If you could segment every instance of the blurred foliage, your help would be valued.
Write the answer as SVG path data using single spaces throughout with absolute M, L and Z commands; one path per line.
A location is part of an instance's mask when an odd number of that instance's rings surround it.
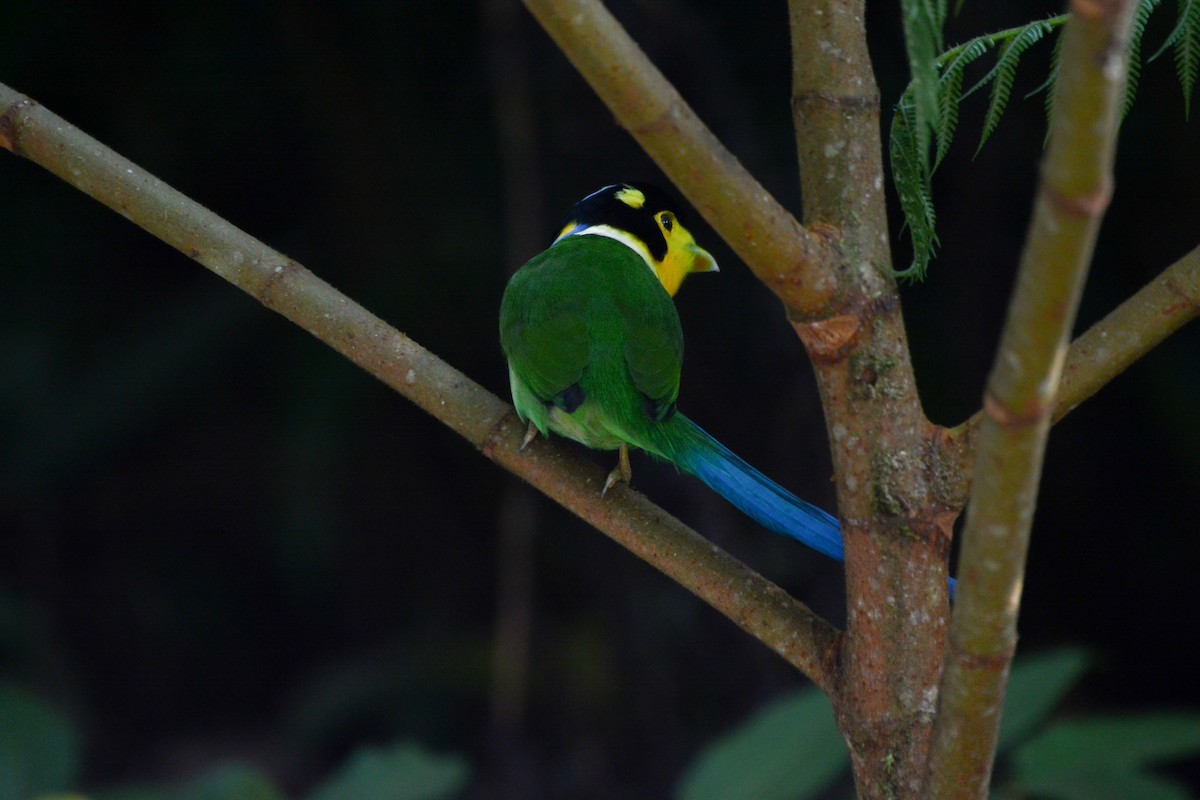
M 38 794 L 61 791 L 71 788 L 77 782 L 80 769 L 79 739 L 73 724 L 67 715 L 19 687 L 8 683 L 0 683 L 0 800 L 22 800 Z
M 1020 658 L 1016 661 L 1009 677 L 1004 714 L 998 739 L 997 755 L 1007 754 L 1014 745 L 1026 739 L 1042 724 L 1071 688 L 1075 687 L 1092 661 L 1085 651 L 1077 649 L 1062 649 Z
M 69 779 L 37 783 L 39 793 L 134 785 L 187 791 L 213 780 L 304 798 L 365 750 L 413 741 L 472 765 L 464 797 L 665 797 L 701 749 L 771 698 L 790 696 L 798 677 L 783 661 L 641 563 L 526 489 L 376 382 L 175 252 L 30 164 L 0 152 L 0 655 L 0 678 L 40 707 L 48 735 L 77 738 Z M 567 205 L 592 188 L 617 179 L 664 180 L 515 1 L 379 3 L 15 3 L 0 22 L 0 78 L 253 234 L 296 259 L 500 395 L 508 389 L 494 325 L 504 279 L 530 251 L 504 256 L 507 241 L 547 242 Z M 1083 641 L 1103 656 L 1072 696 L 1073 710 L 1200 707 L 1200 687 L 1184 654 L 1200 646 L 1200 628 L 1183 624 L 1200 551 L 1191 499 L 1199 482 L 1200 329 L 1191 325 L 1066 419 L 1051 437 L 1023 607 L 1022 648 Z M 1044 47 L 1028 50 L 1002 124 L 977 159 L 953 147 L 935 173 L 942 272 L 903 296 L 922 400 L 935 422 L 953 424 L 977 410 L 1026 220 L 1044 129 L 1042 104 L 1020 100 L 1046 71 Z M 826 509 L 834 503 L 823 418 L 806 358 L 773 298 L 701 222 L 695 233 L 724 269 L 690 283 L 678 300 L 688 343 L 680 407 L 755 466 Z M 609 6 L 702 117 L 780 202 L 799 210 L 789 99 L 786 6 L 615 0 Z M 1139 99 L 1123 126 L 1114 196 L 1081 314 L 1087 325 L 1197 243 L 1199 126 L 1180 120 L 1179 82 L 1167 57 L 1144 66 Z M 761 531 L 697 483 L 642 459 L 634 486 L 837 622 L 844 602 L 840 567 Z M 885 110 L 898 100 L 908 76 L 897 4 L 869 0 L 868 30 Z M 1060 3 L 971 3 L 948 21 L 947 44 L 1061 11 Z M 503 168 L 495 93 L 523 86 L 536 163 Z M 501 607 L 525 613 L 527 665 L 512 689 L 492 686 Z M 506 507 L 533 537 L 516 592 L 498 574 L 510 551 L 499 533 Z M 507 192 L 538 198 L 528 218 L 506 216 Z M 964 101 L 963 128 L 985 117 L 982 91 Z M 1150 19 L 1146 41 L 1165 41 L 1170 21 Z M 897 264 L 910 261 L 909 242 L 894 236 Z
M 816 687 L 807 687 L 770 703 L 733 731 L 705 747 L 682 777 L 676 795 L 681 800 L 717 800 L 736 797 L 751 800 L 793 800 L 817 796 L 839 777 L 846 779 L 850 766 L 846 747 L 837 728 L 828 699 Z
M 1014 755 L 1012 782 L 1019 796 L 1073 800 L 1124 800 L 1128 798 L 1143 800 L 1185 800 L 1193 795 L 1180 781 L 1150 771 L 1152 767 L 1200 755 L 1200 714 L 1139 714 L 1124 718 L 1097 718 L 1062 722 L 1021 746 Z
M 1200 713 L 1145 714 L 1114 716 L 1098 714 L 1081 718 L 1051 716 L 1070 690 L 1076 687 L 1091 660 L 1083 650 L 1069 648 L 1018 658 L 1011 672 L 1000 739 L 997 787 L 992 795 L 999 800 L 1131 800 L 1185 800 L 1192 796 L 1180 781 L 1150 768 L 1200 757 Z M 849 781 L 849 759 L 825 696 L 814 687 L 807 687 L 768 704 L 743 723 L 706 747 L 688 768 L 674 795 L 681 800 L 737 797 L 742 800 L 807 800 L 825 796 L 838 779 L 844 787 Z
M 400 800 L 437 800 L 458 795 L 469 778 L 470 770 L 463 760 L 455 757 L 436 756 L 413 744 L 404 744 L 389 750 L 373 749 L 358 753 L 340 773 L 309 796 L 309 800 L 371 800 L 384 797 Z
M 87 796 L 99 800 L 283 800 L 284 795 L 264 776 L 252 768 L 239 765 L 222 765 L 211 768 L 203 774 L 180 785 L 135 786 L 110 789 Z
M 1083 650 L 1070 648 L 1018 658 L 1011 675 L 1001 736 L 997 799 L 1049 798 L 1067 800 L 1185 799 L 1190 796 L 1184 784 L 1153 769 L 1167 763 L 1200 757 L 1200 713 L 1150 713 L 1114 716 L 1063 717 L 1052 714 L 1079 682 L 1091 660 Z M 811 685 L 771 701 L 727 733 L 702 747 L 680 777 L 674 797 L 681 799 L 804 800 L 825 796 L 837 786 L 841 796 L 849 784 L 849 760 L 826 697 Z M 93 797 L 97 800 L 282 800 L 286 795 L 258 770 L 235 764 L 220 765 L 185 783 L 120 787 L 86 795 L 53 794 L 77 786 L 79 765 L 78 738 L 71 720 L 34 696 L 12 686 L 0 685 L 0 800 L 36 797 L 42 800 Z M 436 754 L 410 741 L 384 747 L 364 746 L 303 798 L 307 800 L 438 800 L 463 796 L 473 771 L 463 757 Z
M 67 790 L 78 788 L 81 760 L 77 723 L 49 704 L 17 686 L 0 683 L 0 800 L 84 800 L 89 797 L 99 800 L 283 800 L 285 793 L 255 768 L 234 764 L 221 764 L 186 782 L 123 786 L 92 793 L 67 794 Z M 463 758 L 435 754 L 414 743 L 406 742 L 387 747 L 364 747 L 353 755 L 341 769 L 304 796 L 305 800 L 436 800 L 460 796 L 472 773 Z

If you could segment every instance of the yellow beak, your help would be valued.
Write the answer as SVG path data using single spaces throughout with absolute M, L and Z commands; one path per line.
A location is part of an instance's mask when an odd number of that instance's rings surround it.
M 713 256 L 706 250 L 693 242 L 685 245 L 685 249 L 693 255 L 692 272 L 718 272 L 719 268 Z

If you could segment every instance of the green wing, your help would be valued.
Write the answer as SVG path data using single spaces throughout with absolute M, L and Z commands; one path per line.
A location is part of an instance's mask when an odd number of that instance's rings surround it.
M 528 263 L 513 276 L 503 296 L 500 314 L 500 338 L 510 368 L 542 402 L 551 402 L 580 381 L 589 360 L 589 349 L 586 314 L 586 297 L 565 290 L 552 251 L 546 251 Z
M 656 421 L 669 416 L 678 393 L 683 343 L 678 316 L 668 295 L 639 256 L 623 244 L 603 237 L 589 235 L 566 238 L 529 262 L 510 281 L 501 304 L 500 325 L 501 342 L 513 373 L 543 402 L 552 402 L 570 412 L 588 397 L 605 406 L 607 412 L 629 418 L 633 410 Z
M 663 293 L 671 312 L 669 320 L 663 318 L 654 307 L 640 309 L 649 312 L 627 319 L 626 328 L 625 361 L 634 385 L 647 401 L 645 410 L 652 421 L 662 421 L 673 412 L 679 389 L 682 358 L 682 339 L 677 316 L 664 289 Z

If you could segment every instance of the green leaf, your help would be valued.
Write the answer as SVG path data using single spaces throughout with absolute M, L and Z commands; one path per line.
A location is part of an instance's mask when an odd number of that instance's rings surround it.
M 1020 780 L 1021 796 L 1032 796 L 1049 800 L 1161 800 L 1192 800 L 1193 796 L 1185 787 L 1170 779 L 1133 772 L 1102 772 L 1078 773 L 1063 771 Z
M 93 800 L 284 800 L 285 796 L 270 780 L 253 768 L 239 764 L 225 764 L 213 768 L 182 785 L 174 783 L 121 785 L 96 793 Z
M 1034 730 L 1045 721 L 1067 692 L 1074 687 L 1090 664 L 1090 658 L 1084 650 L 1071 648 L 1021 657 L 1015 662 L 1009 679 L 1004 715 L 999 733 L 998 753 L 1003 753 L 1009 748 L 1027 739 Z
M 1023 746 L 1017 755 L 1018 760 L 1027 765 L 1041 765 L 1045 763 L 1066 764 L 1081 766 L 1140 766 L 1172 760 L 1200 753 L 1200 714 L 1182 713 L 1157 713 L 1125 717 L 1107 716 L 1060 723 Z
M 391 800 L 439 800 L 456 796 L 464 789 L 470 777 L 470 768 L 465 760 L 457 756 L 448 756 L 432 753 L 417 744 L 406 742 L 383 748 L 367 748 L 358 752 L 335 776 L 320 786 L 309 796 L 308 800 L 375 800 L 382 797 Z
M 88 796 L 90 800 L 175 800 L 175 791 L 172 787 L 163 785 L 135 784 L 128 784 L 105 789 Z
M 42 794 L 64 792 L 72 788 L 77 778 L 80 762 L 80 752 L 77 734 L 69 718 L 59 710 L 32 694 L 12 684 L 0 683 L 0 800 L 22 800 Z
M 678 800 L 723 800 L 734 797 L 746 800 L 799 800 L 816 796 L 850 768 L 844 743 L 836 727 L 827 698 L 815 687 L 808 687 L 772 703 L 757 712 L 738 728 L 707 746 L 686 770 L 674 794 Z
M 1151 766 L 1200 754 L 1200 714 L 1161 713 L 1122 717 L 1098 717 L 1057 724 L 1018 749 L 1013 760 L 1014 780 L 1025 793 L 1052 798 L 1102 800 L 1106 798 L 1188 798 L 1187 792 L 1170 779 L 1146 772 Z
M 172 795 L 180 800 L 284 800 L 284 795 L 269 780 L 253 769 L 242 765 L 229 765 L 214 769 L 192 783 L 183 792 Z

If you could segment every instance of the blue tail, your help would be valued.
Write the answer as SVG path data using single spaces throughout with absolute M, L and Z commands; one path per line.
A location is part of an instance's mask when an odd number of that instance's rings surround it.
M 680 469 L 697 477 L 762 526 L 778 534 L 795 539 L 815 550 L 839 561 L 844 561 L 844 550 L 839 521 L 835 517 L 790 493 L 747 463 L 682 414 L 677 414 L 667 423 L 670 440 L 666 455 Z M 955 579 L 949 578 L 949 591 L 952 599 L 955 591 Z
M 835 517 L 795 496 L 762 474 L 681 414 L 676 414 L 668 424 L 671 436 L 669 459 L 680 469 L 697 477 L 762 526 L 778 534 L 795 539 L 825 555 L 840 561 L 844 560 L 844 550 L 839 522 Z

